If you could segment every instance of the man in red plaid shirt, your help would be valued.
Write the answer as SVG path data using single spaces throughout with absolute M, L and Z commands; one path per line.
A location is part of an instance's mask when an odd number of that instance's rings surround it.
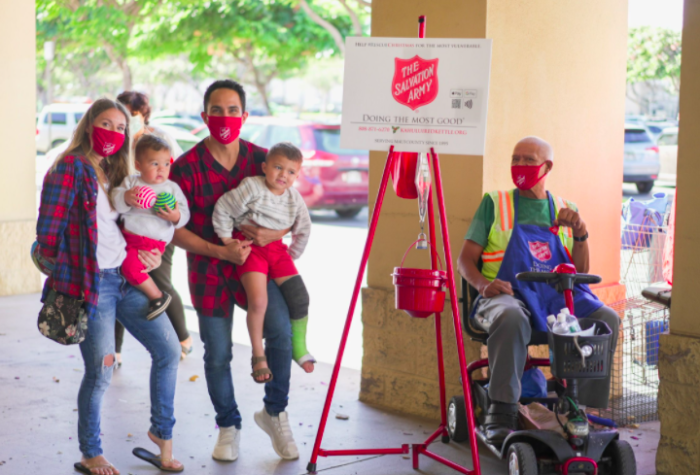
M 187 251 L 189 285 L 193 303 L 198 315 L 200 334 L 205 346 L 204 361 L 208 390 L 216 412 L 219 436 L 212 455 L 215 460 L 232 461 L 238 458 L 241 418 L 235 398 L 231 373 L 233 308 L 236 296 L 241 294 L 242 288 L 234 271 L 236 264 L 243 264 L 250 252 L 252 243 L 263 246 L 282 238 L 287 232 L 247 226 L 240 230 L 251 240 L 242 241 L 236 240 L 224 247 L 213 229 L 212 218 L 215 203 L 224 193 L 236 187 L 246 177 L 260 175 L 267 150 L 238 138 L 241 126 L 247 118 L 245 92 L 241 85 L 231 80 L 219 80 L 210 85 L 205 94 L 202 117 L 212 134 L 174 162 L 170 178 L 180 186 L 188 201 L 192 217 L 187 226 L 176 231 L 174 243 Z M 288 399 L 292 354 L 290 317 L 286 303 L 274 280 L 268 284 L 268 304 L 264 326 L 267 363 L 274 376 L 273 380 L 265 384 L 264 408 L 255 414 L 255 421 L 271 438 L 274 451 L 284 459 L 298 459 L 298 450 L 293 438 L 286 409 Z

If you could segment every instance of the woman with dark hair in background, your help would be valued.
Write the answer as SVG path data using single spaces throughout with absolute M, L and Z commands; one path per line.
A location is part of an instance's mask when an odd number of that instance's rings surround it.
M 167 315 L 176 331 L 182 349 L 181 359 L 185 358 L 192 350 L 192 339 L 186 327 L 185 314 L 181 297 L 171 282 L 174 248 L 171 242 L 165 249 L 161 266 L 149 274 L 161 291 L 166 292 L 172 296 L 172 300 L 166 311 Z M 134 91 L 125 91 L 118 96 L 117 100 L 124 105 L 131 114 L 129 121 L 129 129 L 133 145 L 144 133 L 152 134 L 164 139 L 170 146 L 175 159 L 182 155 L 182 149 L 164 131 L 149 125 L 151 110 L 148 98 L 145 94 Z M 124 335 L 124 327 L 117 321 L 115 325 L 116 354 L 118 367 L 122 362 L 121 353 Z

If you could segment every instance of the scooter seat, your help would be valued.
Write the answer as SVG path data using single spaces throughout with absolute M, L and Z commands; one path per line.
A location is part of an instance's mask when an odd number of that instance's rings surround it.
M 642 295 L 646 298 L 650 300 L 661 304 L 669 308 L 671 307 L 671 295 L 672 287 L 668 285 L 664 284 L 657 284 L 646 288 L 642 291 Z

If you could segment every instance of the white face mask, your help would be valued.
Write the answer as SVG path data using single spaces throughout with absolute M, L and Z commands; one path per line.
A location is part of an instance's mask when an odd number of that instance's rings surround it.
M 129 131 L 132 138 L 139 132 L 143 129 L 144 125 L 141 115 L 131 116 L 129 123 Z

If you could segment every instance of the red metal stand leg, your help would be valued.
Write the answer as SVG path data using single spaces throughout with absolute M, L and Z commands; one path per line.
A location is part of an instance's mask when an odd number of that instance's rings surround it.
M 465 411 L 467 415 L 468 425 L 471 433 L 469 438 L 473 464 L 473 472 L 477 475 L 481 474 L 477 442 L 474 432 L 475 423 L 472 408 L 471 392 L 468 383 L 466 359 L 464 350 L 458 300 L 455 283 L 453 266 L 445 206 L 439 158 L 432 147 L 430 151 L 432 159 L 440 217 L 441 231 L 442 233 L 450 296 L 451 307 L 453 315 L 453 322 L 456 339 L 462 383 L 465 400 Z
M 446 435 L 447 414 L 446 407 L 446 392 L 444 370 L 443 348 L 442 344 L 441 325 L 441 313 L 435 313 L 436 348 L 437 352 L 440 403 L 441 423 L 443 442 Z M 430 242 L 435 246 L 436 240 L 432 186 L 428 199 L 428 208 L 429 230 Z M 437 256 L 431 253 L 432 265 L 432 270 L 438 269 Z M 426 441 L 426 445 L 431 442 Z
M 371 220 L 367 238 L 352 297 L 331 378 L 319 426 L 310 461 L 307 467 L 308 472 L 315 472 L 317 460 L 336 384 L 356 305 L 363 279 L 365 269 L 371 249 L 386 190 L 394 158 L 394 146 L 392 145 L 389 151 Z

